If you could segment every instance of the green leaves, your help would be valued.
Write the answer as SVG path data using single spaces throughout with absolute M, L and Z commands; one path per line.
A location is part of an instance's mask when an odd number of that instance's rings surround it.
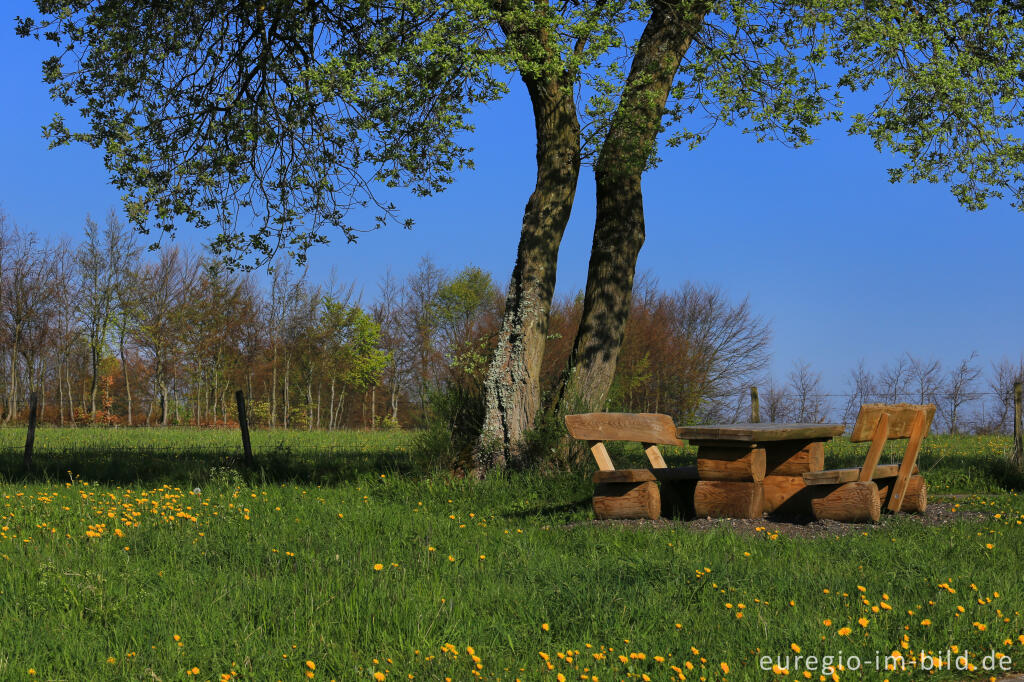
M 329 374 L 338 378 L 342 384 L 358 391 L 364 390 L 378 382 L 381 374 L 391 360 L 391 354 L 380 349 L 380 325 L 357 306 L 344 305 L 328 297 L 323 297 L 317 333 L 324 343 L 323 354 Z
M 15 33 L 53 41 L 57 52 L 43 62 L 43 77 L 56 101 L 79 108 L 83 128 L 59 114 L 42 130 L 52 147 L 78 141 L 101 149 L 113 184 L 124 192 L 125 209 L 138 229 L 173 232 L 181 222 L 222 228 L 211 247 L 232 266 L 252 267 L 284 248 L 301 261 L 306 250 L 338 229 L 349 239 L 397 218 L 395 206 L 378 197 L 379 187 L 405 187 L 421 197 L 443 190 L 457 171 L 471 166 L 467 116 L 475 105 L 500 98 L 508 89 L 500 70 L 551 80 L 585 101 L 581 140 L 584 158 L 595 156 L 605 143 L 613 120 L 645 141 L 628 162 L 647 169 L 657 163 L 657 133 L 676 124 L 667 145 L 699 145 L 718 124 L 738 125 L 761 141 L 776 140 L 795 147 L 809 143 L 813 126 L 845 117 L 842 90 L 878 92 L 876 106 L 852 113 L 849 133 L 870 135 L 875 145 L 906 157 L 894 178 L 950 183 L 959 201 L 973 210 L 1006 191 L 1021 199 L 1021 93 L 1024 88 L 1024 9 L 1009 0 L 981 2 L 802 0 L 798 2 L 719 0 L 714 2 L 610 0 L 555 4 L 510 0 L 392 0 L 343 3 L 326 0 L 293 3 L 256 0 L 139 4 L 122 0 L 36 0 L 40 16 L 16 19 Z M 639 45 L 636 27 L 649 21 L 652 7 L 677 23 L 697 21 L 667 102 L 637 96 L 621 107 Z M 376 219 L 350 221 L 353 209 L 375 208 Z M 642 69 L 629 87 L 641 93 L 646 72 Z
M 1019 100 L 1024 87 L 1024 7 L 1012 2 L 961 3 L 905 1 L 880 9 L 844 3 L 835 18 L 845 39 L 832 50 L 835 61 L 847 71 L 842 84 L 863 89 L 877 85 L 886 93 L 870 112 L 858 114 L 848 132 L 869 135 L 878 149 L 886 148 L 907 158 L 900 167 L 889 170 L 892 182 L 903 180 L 950 183 L 955 198 L 970 211 L 984 209 L 989 199 L 1011 193 L 1015 198 L 1013 205 L 1024 211 L 1021 165 L 1024 155 L 1020 134 L 1024 120 Z
M 466 129 L 467 102 L 491 101 L 506 89 L 490 76 L 491 56 L 487 50 L 468 50 L 489 24 L 474 13 L 474 3 L 428 3 L 417 0 L 355 4 L 314 1 L 298 4 L 278 2 L 186 2 L 140 6 L 125 0 L 101 3 L 37 0 L 41 17 L 18 20 L 18 35 L 48 36 L 65 49 L 44 62 L 44 77 L 54 99 L 79 108 L 85 129 L 71 130 L 59 115 L 44 132 L 54 145 L 78 141 L 102 148 L 112 183 L 123 191 L 126 211 L 139 229 L 153 227 L 172 233 L 183 220 L 199 227 L 220 226 L 222 233 L 211 245 L 232 266 L 250 267 L 264 262 L 284 247 L 301 260 L 309 245 L 325 241 L 327 228 L 337 228 L 353 240 L 357 231 L 377 226 L 394 217 L 394 207 L 378 198 L 374 183 L 408 186 L 419 195 L 440 191 L 467 162 L 469 149 L 455 140 Z M 348 223 L 349 211 L 375 205 L 381 215 L 370 225 Z

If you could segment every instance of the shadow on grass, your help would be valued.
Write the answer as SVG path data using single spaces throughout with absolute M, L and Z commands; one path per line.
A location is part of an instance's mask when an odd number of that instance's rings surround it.
M 201 485 L 224 468 L 236 469 L 243 480 L 249 483 L 294 483 L 316 485 L 328 485 L 347 482 L 372 473 L 409 474 L 427 474 L 433 470 L 432 464 L 408 452 L 349 450 L 302 452 L 284 446 L 255 455 L 255 467 L 246 467 L 238 452 L 219 449 L 186 448 L 170 453 L 164 449 L 136 449 L 122 451 L 115 449 L 88 449 L 66 450 L 56 453 L 37 454 L 29 471 L 24 470 L 21 451 L 0 451 L 0 480 L 20 483 L 69 481 L 71 477 L 112 485 L 141 484 Z
M 512 510 L 501 514 L 504 518 L 513 519 L 519 519 L 534 518 L 540 516 L 545 516 L 571 514 L 583 511 L 589 511 L 591 508 L 591 498 L 588 494 L 588 496 L 572 501 L 560 504 L 538 504 L 532 507 Z

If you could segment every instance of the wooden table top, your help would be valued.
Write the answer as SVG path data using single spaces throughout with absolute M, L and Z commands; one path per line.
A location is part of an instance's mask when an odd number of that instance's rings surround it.
M 718 441 L 747 442 L 751 443 L 790 440 L 827 440 L 843 433 L 844 427 L 840 424 L 823 424 L 801 423 L 780 424 L 772 423 L 740 423 L 738 424 L 717 424 L 681 427 L 677 429 L 677 434 L 680 439 L 700 441 Z

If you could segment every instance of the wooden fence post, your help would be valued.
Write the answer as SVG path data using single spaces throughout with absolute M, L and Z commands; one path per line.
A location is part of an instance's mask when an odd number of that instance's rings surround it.
M 758 390 L 756 386 L 750 386 L 751 408 L 751 423 L 760 423 L 759 401 Z
M 1024 432 L 1022 432 L 1022 388 L 1024 388 L 1024 383 L 1017 381 L 1014 385 L 1014 453 L 1013 458 L 1015 463 L 1020 467 L 1024 462 Z
M 36 392 L 30 393 L 30 400 L 28 420 L 28 427 L 25 445 L 23 463 L 26 470 L 30 469 L 33 454 L 35 430 L 36 426 L 38 401 Z
M 242 390 L 237 390 L 235 395 L 237 407 L 239 424 L 241 432 L 245 460 L 245 464 L 250 467 L 254 467 L 254 462 L 250 440 L 247 419 L 244 394 Z

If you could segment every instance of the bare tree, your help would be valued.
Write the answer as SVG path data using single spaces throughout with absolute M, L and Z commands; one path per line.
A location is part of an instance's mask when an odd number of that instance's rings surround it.
M 909 379 L 908 384 L 918 404 L 936 403 L 942 387 L 941 364 L 938 360 L 924 360 L 913 356 L 907 353 Z
M 878 384 L 880 396 L 886 403 L 897 403 L 902 402 L 904 397 L 908 395 L 911 381 L 910 365 L 906 357 L 901 355 L 892 365 L 884 365 L 878 376 Z
M 3 266 L 0 287 L 4 292 L 0 314 L 0 326 L 7 352 L 8 374 L 7 410 L 4 419 L 5 424 L 18 412 L 21 395 L 26 385 L 31 388 L 34 378 L 34 360 L 38 350 L 32 346 L 42 343 L 49 320 L 48 308 L 52 305 L 54 289 L 49 285 L 55 276 L 53 261 L 34 233 L 19 233 L 16 228 L 4 236 L 5 262 Z
M 402 287 L 389 269 L 378 283 L 379 293 L 377 301 L 372 308 L 372 317 L 381 328 L 381 345 L 383 350 L 390 354 L 391 359 L 382 376 L 388 395 L 390 414 L 390 421 L 394 424 L 398 423 L 399 405 L 403 376 L 407 376 L 412 364 L 412 355 L 408 346 L 404 341 L 401 313 L 404 304 Z
M 995 408 L 985 428 L 988 432 L 1011 433 L 1014 405 L 1014 384 L 1020 382 L 1024 382 L 1024 354 L 1020 359 L 1015 363 L 1004 357 L 999 362 L 992 365 L 992 375 L 988 382 L 989 389 L 995 396 L 994 404 Z
M 96 418 L 100 364 L 108 348 L 108 332 L 118 292 L 123 286 L 122 282 L 129 271 L 127 266 L 137 257 L 138 249 L 134 232 L 120 222 L 112 209 L 108 214 L 102 233 L 97 223 L 87 216 L 85 223 L 85 239 L 76 253 L 80 285 L 77 298 L 79 309 L 90 349 L 90 414 Z
M 968 357 L 962 360 L 958 366 L 951 371 L 947 378 L 941 394 L 938 406 L 950 433 L 955 435 L 960 432 L 963 407 L 972 401 L 977 397 L 972 393 L 975 382 L 981 376 L 981 368 L 975 364 L 977 352 L 973 351 Z
M 857 415 L 862 404 L 874 402 L 879 391 L 876 379 L 872 372 L 865 368 L 864 360 L 860 359 L 856 368 L 851 370 L 848 383 L 850 394 L 844 409 L 843 420 L 845 425 L 852 425 L 856 419 Z
M 720 418 L 723 413 L 729 410 L 737 393 L 767 366 L 770 356 L 768 350 L 772 332 L 769 324 L 753 313 L 747 298 L 735 304 L 728 300 L 719 289 L 687 283 L 671 297 L 672 310 L 670 334 L 680 336 L 682 349 L 693 369 L 694 392 L 699 398 L 695 416 L 701 420 Z
M 825 421 L 831 408 L 827 399 L 822 394 L 821 373 L 813 371 L 809 363 L 802 361 L 794 361 L 793 369 L 789 372 L 787 388 L 792 397 L 793 418 L 800 423 L 819 423 Z
M 162 250 L 156 263 L 149 264 L 142 269 L 140 280 L 142 291 L 138 305 L 137 341 L 140 347 L 149 357 L 152 367 L 153 378 L 159 400 L 159 421 L 163 426 L 169 423 L 171 382 L 183 336 L 182 327 L 185 321 L 184 311 L 187 302 L 192 295 L 197 273 L 197 259 L 175 247 Z M 147 423 L 151 420 L 148 414 Z
M 766 389 L 760 397 L 760 405 L 763 413 L 769 423 L 784 423 L 792 420 L 790 406 L 784 388 L 776 383 L 775 379 L 769 375 L 765 381 Z
M 446 273 L 435 265 L 428 256 L 420 260 L 419 268 L 407 278 L 404 288 L 404 308 L 402 312 L 402 325 L 407 336 L 407 342 L 411 350 L 411 363 L 412 381 L 410 386 L 414 399 L 419 405 L 422 415 L 426 410 L 426 397 L 429 387 L 435 384 L 439 376 L 439 369 L 444 357 L 436 347 L 437 322 L 431 312 L 431 305 L 436 300 L 437 294 L 447 277 Z

